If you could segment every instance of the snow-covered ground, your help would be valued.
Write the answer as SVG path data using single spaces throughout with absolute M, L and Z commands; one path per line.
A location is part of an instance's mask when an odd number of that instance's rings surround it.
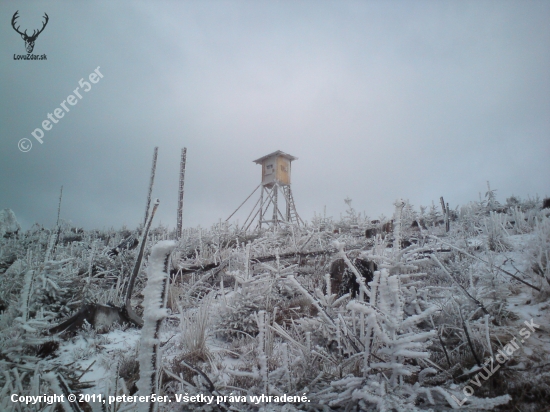
M 32 396 L 72 393 L 89 401 L 79 405 L 58 403 L 62 410 L 104 411 L 149 410 L 150 405 L 162 411 L 199 410 L 273 411 L 422 410 L 444 411 L 453 409 L 542 411 L 550 404 L 550 209 L 541 209 L 542 201 L 509 198 L 504 205 L 489 197 L 448 212 L 451 230 L 445 231 L 444 217 L 435 207 L 416 210 L 407 202 L 397 204 L 391 230 L 350 208 L 343 220 L 322 219 L 289 229 L 245 233 L 234 225 L 220 224 L 208 229 L 188 229 L 174 245 L 166 241 L 159 247 L 158 264 L 152 264 L 151 251 L 155 244 L 174 235 L 163 228 L 151 229 L 145 249 L 145 257 L 130 304 L 145 321 L 145 326 L 109 324 L 109 316 L 90 315 L 78 328 L 61 333 L 47 333 L 82 308 L 107 308 L 101 313 L 115 313 L 124 306 L 124 295 L 139 250 L 120 246 L 133 233 L 126 231 L 83 231 L 64 223 L 51 230 L 36 226 L 24 233 L 5 230 L 0 243 L 0 411 L 54 411 L 56 406 L 41 399 L 32 406 L 12 401 L 11 395 Z M 153 404 L 128 397 L 151 395 L 154 390 L 168 401 Z M 10 228 L 15 227 L 13 213 L 7 212 Z M 144 292 L 148 275 L 153 292 Z M 172 249 L 169 261 L 163 258 L 168 246 Z

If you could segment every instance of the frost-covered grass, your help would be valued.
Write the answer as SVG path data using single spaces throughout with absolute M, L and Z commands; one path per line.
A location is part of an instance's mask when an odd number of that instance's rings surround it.
M 123 306 L 125 289 L 136 258 L 136 249 L 107 254 L 129 236 L 140 234 L 126 230 L 83 231 L 62 222 L 59 228 L 50 230 L 38 227 L 0 239 L 0 410 L 54 410 L 44 402 L 32 409 L 13 405 L 6 394 L 17 393 L 32 395 L 67 390 L 77 393 L 112 395 L 143 393 L 152 390 L 171 397 L 173 403 L 157 405 L 161 411 L 180 411 L 175 394 L 229 396 L 222 405 L 190 404 L 191 410 L 343 410 L 383 411 L 446 410 L 458 408 L 457 399 L 469 410 L 539 410 L 550 402 L 550 315 L 550 209 L 542 209 L 540 200 L 509 198 L 503 206 L 490 190 L 485 199 L 450 211 L 450 232 L 446 232 L 438 207 L 416 209 L 407 202 L 397 201 L 392 231 L 367 239 L 364 230 L 387 223 L 383 216 L 378 224 L 351 208 L 338 220 L 317 217 L 305 226 L 246 234 L 233 225 L 219 224 L 209 229 L 185 229 L 182 239 L 171 245 L 173 234 L 161 226 L 151 231 L 145 250 L 146 260 L 138 277 L 131 303 L 136 312 L 146 320 L 143 329 L 122 325 L 87 325 L 74 334 L 51 335 L 47 332 L 85 304 Z M 474 379 L 488 359 L 507 346 L 530 319 L 539 326 L 500 369 L 478 386 Z M 359 295 L 354 298 L 331 289 L 330 266 L 335 259 L 343 259 L 349 274 L 359 282 Z M 258 404 L 237 401 L 264 394 L 274 396 L 307 396 L 309 402 Z M 363 279 L 354 259 L 377 263 L 373 279 Z M 139 405 L 119 404 L 105 405 L 107 411 L 131 410 Z M 465 396 L 464 387 L 472 387 L 473 396 Z M 103 410 L 101 404 L 92 404 L 92 410 Z M 166 273 L 168 291 L 163 287 Z

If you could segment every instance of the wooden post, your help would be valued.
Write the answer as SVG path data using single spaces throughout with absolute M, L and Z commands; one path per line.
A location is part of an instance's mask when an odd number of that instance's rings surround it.
M 450 216 L 449 207 L 449 203 L 446 203 L 446 232 L 449 232 L 450 228 Z
M 440 199 L 441 207 L 442 207 L 442 211 L 444 215 L 446 214 L 445 203 L 443 198 L 441 195 Z
M 59 201 L 58 208 L 57 221 L 56 226 L 59 227 L 60 211 L 62 199 L 63 186 L 61 186 Z
M 272 222 L 275 228 L 276 227 L 278 226 L 278 214 L 277 216 L 278 208 L 278 186 L 279 185 L 275 184 L 272 189 L 273 195 L 273 200 L 274 206 L 273 211 Z
M 246 202 L 256 191 L 261 185 L 260 183 L 254 190 L 239 206 L 226 220 L 226 222 L 243 206 Z M 256 202 L 256 204 L 253 209 L 255 208 L 258 202 Z
M 135 263 L 132 274 L 129 279 L 124 301 L 124 307 L 122 308 L 124 315 L 138 325 L 143 326 L 143 321 L 133 310 L 131 306 L 131 298 L 136 279 L 140 271 L 146 243 L 149 230 L 156 211 L 159 205 L 159 200 L 157 199 L 153 206 L 153 208 L 146 224 L 143 229 L 140 244 L 140 248 Z
M 143 225 L 144 227 L 147 223 L 148 215 L 151 201 L 151 197 L 153 186 L 156 168 L 157 159 L 158 151 L 158 147 L 155 147 L 154 150 L 153 160 L 152 165 L 151 172 L 149 189 L 146 204 L 145 215 Z
M 292 223 L 291 220 L 291 213 L 290 190 L 290 186 L 287 186 L 287 191 L 286 195 L 284 190 L 285 188 L 284 186 L 283 188 L 283 193 L 285 194 L 286 202 L 286 221 L 290 223 Z
M 264 199 L 263 194 L 264 196 L 264 189 L 263 185 L 262 185 L 260 197 L 260 201 L 259 218 L 259 228 L 261 229 L 262 227 L 263 213 Z
M 179 187 L 178 196 L 177 224 L 176 235 L 176 239 L 180 238 L 182 234 L 183 226 L 182 214 L 183 208 L 184 184 L 186 164 L 186 148 L 184 147 L 181 152 L 180 169 Z
M 59 223 L 60 217 L 60 213 L 62 198 L 63 186 L 61 186 L 59 201 L 58 206 L 58 210 L 56 226 L 56 233 L 55 238 L 54 247 L 56 247 L 59 241 L 61 228 L 60 229 Z
M 447 232 L 450 230 L 449 217 L 449 209 L 448 204 L 448 202 L 446 207 L 445 205 L 444 198 L 440 196 L 440 200 L 443 212 L 445 224 L 446 233 Z

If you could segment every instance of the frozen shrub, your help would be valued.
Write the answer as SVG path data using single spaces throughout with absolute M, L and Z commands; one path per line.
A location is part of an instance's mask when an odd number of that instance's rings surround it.
M 546 217 L 543 217 L 539 220 L 538 220 L 533 231 L 533 237 L 529 244 L 529 249 L 531 257 L 531 267 L 534 273 L 542 278 L 542 285 L 545 290 L 550 290 L 550 228 L 550 218 Z
M 212 297 L 211 294 L 203 299 L 198 309 L 188 309 L 184 311 L 180 308 L 180 321 L 181 337 L 180 342 L 184 353 L 201 360 L 206 361 L 210 355 L 206 343 L 208 335 L 208 327 Z
M 510 250 L 511 247 L 507 239 L 509 235 L 505 227 L 507 220 L 507 215 L 491 211 L 488 218 L 487 216 L 484 221 L 486 235 L 489 249 L 496 252 L 502 252 Z
M 8 237 L 17 235 L 21 228 L 21 227 L 17 221 L 15 215 L 13 211 L 9 209 L 0 210 L 0 237 Z
M 240 288 L 229 297 L 227 299 L 227 305 L 223 311 L 219 314 L 220 319 L 217 328 L 223 335 L 235 337 L 244 334 L 255 335 L 258 333 L 257 324 L 254 315 L 258 311 L 266 309 L 267 303 L 266 295 L 270 293 L 270 281 L 265 276 L 252 279 L 239 281 Z

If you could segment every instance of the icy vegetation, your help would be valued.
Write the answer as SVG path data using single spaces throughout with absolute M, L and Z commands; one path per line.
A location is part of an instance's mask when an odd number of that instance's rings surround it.
M 21 228 L 15 217 L 15 215 L 13 211 L 9 209 L 0 210 L 0 238 L 6 235 L 17 234 Z
M 445 203 L 416 208 L 405 200 L 397 199 L 392 220 L 358 214 L 347 198 L 348 210 L 342 218 L 316 217 L 305 225 L 244 232 L 234 224 L 220 223 L 209 229 L 185 228 L 180 239 L 161 225 L 153 229 L 85 231 L 63 221 L 51 230 L 36 225 L 22 233 L 11 210 L 0 211 L 0 411 L 298 411 L 439 411 L 454 410 L 541 411 L 550 403 L 550 210 L 541 200 L 510 197 L 502 204 L 490 188 L 484 198 L 451 210 Z M 80 402 L 52 402 L 53 396 L 75 394 Z M 12 395 L 34 397 L 35 404 L 13 402 Z M 162 402 L 144 402 L 134 397 L 154 395 Z M 128 295 L 128 286 L 134 270 L 139 272 Z M 143 264 L 138 259 L 144 239 Z

